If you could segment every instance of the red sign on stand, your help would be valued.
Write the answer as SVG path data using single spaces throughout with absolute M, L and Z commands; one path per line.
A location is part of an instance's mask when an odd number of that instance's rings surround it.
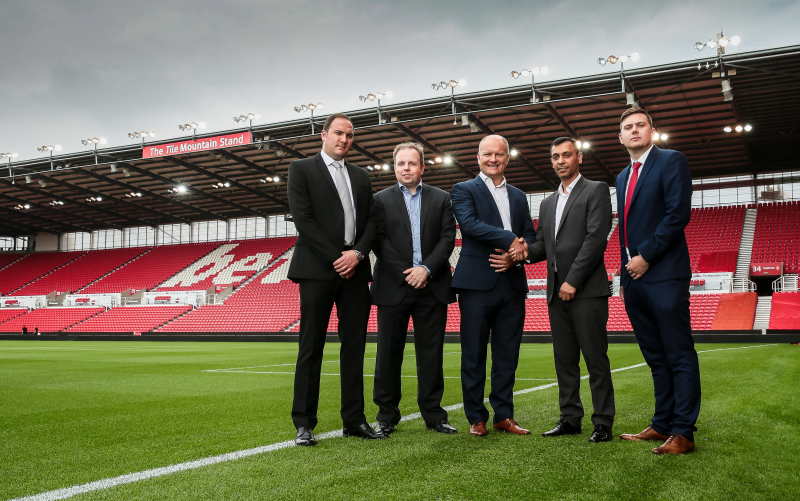
M 152 145 L 145 145 L 143 152 L 143 158 L 150 158 L 203 151 L 218 149 L 252 143 L 252 136 L 250 132 L 242 132 L 238 133 L 212 137 L 191 139 L 172 143 Z
M 783 276 L 783 262 L 769 262 L 767 263 L 751 263 L 750 268 L 750 276 L 756 277 L 761 276 Z

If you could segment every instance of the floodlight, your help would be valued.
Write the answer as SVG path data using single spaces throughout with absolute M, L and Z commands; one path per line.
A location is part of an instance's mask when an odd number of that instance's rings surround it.
M 380 170 L 381 169 L 381 165 L 376 164 L 373 168 L 376 170 Z
M 273 182 L 278 183 L 276 182 L 280 182 L 280 179 L 276 174 L 273 178 Z
M 428 162 L 431 166 L 432 165 L 435 163 L 433 160 L 428 160 Z
M 737 125 L 735 128 L 736 132 L 741 132 L 743 129 L 744 128 L 740 125 Z
M 638 61 L 640 58 L 640 54 L 637 52 L 633 52 L 630 57 L 634 61 Z
M 440 163 L 444 160 L 440 157 L 435 157 L 434 161 L 436 162 L 434 163 Z
M 738 36 L 733 36 L 732 38 L 731 36 L 730 43 L 735 46 L 739 44 L 740 42 L 740 37 Z
M 523 69 L 522 74 L 522 76 L 526 76 L 524 77 L 530 76 L 531 72 L 529 70 L 525 69 Z
M 614 64 L 617 62 L 618 58 L 615 56 L 612 55 L 607 58 L 607 59 L 610 63 Z
M 445 164 L 448 165 L 452 163 L 452 158 L 450 156 L 446 156 L 443 161 L 444 161 Z
M 510 74 L 511 77 L 517 79 L 520 75 L 520 73 L 516 71 L 512 71 Z M 528 76 L 524 74 L 528 72 L 527 71 L 523 71 L 522 75 L 526 76 Z
M 42 178 L 41 180 L 40 178 L 39 183 L 41 187 L 46 187 L 47 185 L 47 184 Z
M 469 123 L 471 133 L 476 133 L 480 131 L 480 129 L 475 121 Z
M 384 171 L 385 170 L 389 170 L 389 165 L 385 163 L 384 163 L 382 167 Z
M 586 142 L 584 142 L 583 145 L 583 149 L 589 149 L 590 147 L 590 143 Z
M 622 54 L 619 59 L 623 63 L 628 61 L 628 56 L 624 54 Z
M 668 135 L 664 133 L 662 133 L 661 136 L 661 140 L 666 140 L 668 139 Z
M 660 138 L 660 134 L 657 132 L 655 132 L 653 136 L 654 140 L 659 140 Z
M 186 187 L 184 185 L 180 185 L 176 188 L 179 193 L 183 193 L 186 192 Z
M 459 86 L 461 86 L 463 87 L 467 85 L 467 83 L 466 79 L 463 79 L 463 78 L 458 81 Z
M 732 132 L 732 128 L 729 126 L 724 127 L 724 132 L 728 133 Z
M 581 149 L 583 144 L 581 141 L 576 141 L 575 147 L 576 145 L 577 149 Z
M 511 149 L 510 154 L 510 156 L 515 157 L 518 155 L 518 151 L 515 149 Z
M 744 130 L 748 132 L 752 130 L 752 126 L 748 124 L 747 124 L 744 126 Z
M 718 41 L 719 45 L 723 47 L 726 47 L 728 44 L 729 43 L 729 39 L 728 38 L 723 36 Z
M 548 74 L 549 72 L 549 67 L 547 66 L 543 66 L 541 69 L 542 74 Z

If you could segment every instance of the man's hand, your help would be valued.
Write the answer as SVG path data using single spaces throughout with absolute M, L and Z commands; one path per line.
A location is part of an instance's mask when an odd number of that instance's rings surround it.
M 490 255 L 490 266 L 494 268 L 497 273 L 504 272 L 522 261 L 516 260 L 507 252 L 501 249 L 495 249 L 496 254 Z
M 405 281 L 416 289 L 421 289 L 427 286 L 428 271 L 422 266 L 417 267 L 409 268 L 403 272 L 406 276 Z
M 522 238 L 518 238 L 512 242 L 508 252 L 515 261 L 522 261 L 528 258 L 528 245 L 526 241 Z
M 562 300 L 566 302 L 574 299 L 577 289 L 566 282 L 564 282 L 561 287 L 559 292 L 559 296 Z
M 355 251 L 349 250 L 351 251 L 343 251 L 342 256 L 333 263 L 333 266 L 336 272 L 346 279 L 350 278 L 356 267 L 359 263 Z
M 638 280 L 649 269 L 649 265 L 640 255 L 636 255 L 630 260 L 626 266 L 626 268 L 631 277 L 635 280 Z
M 348 280 L 352 278 L 355 274 L 355 270 L 351 270 L 349 273 L 345 274 L 341 274 L 340 276 L 346 280 Z

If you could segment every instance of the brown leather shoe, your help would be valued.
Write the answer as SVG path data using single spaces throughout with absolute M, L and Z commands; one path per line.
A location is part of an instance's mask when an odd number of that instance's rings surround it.
M 683 454 L 695 451 L 695 444 L 682 435 L 673 435 L 668 438 L 664 444 L 651 450 L 653 454 Z
M 621 434 L 620 439 L 631 441 L 666 441 L 669 437 L 661 434 L 656 431 L 649 425 L 645 430 L 637 434 Z
M 501 431 L 513 434 L 522 435 L 526 435 L 531 434 L 529 430 L 521 428 L 512 418 L 508 418 L 505 420 L 500 422 L 493 425 L 495 430 Z
M 471 425 L 470 427 L 469 434 L 475 436 L 483 437 L 489 435 L 486 427 L 485 422 L 480 422 Z

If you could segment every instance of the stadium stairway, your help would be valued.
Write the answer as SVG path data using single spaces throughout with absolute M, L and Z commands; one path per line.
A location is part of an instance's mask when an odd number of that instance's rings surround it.
M 146 251 L 127 262 L 108 272 L 89 283 L 77 291 L 75 291 L 79 293 L 83 291 L 119 270 L 124 266 L 127 266 L 151 252 L 152 252 L 153 248 L 149 246 Z
M 757 208 L 747 208 L 743 224 L 736 269 L 734 278 L 748 278 L 749 274 L 755 231 L 755 227 L 757 219 Z
M 754 330 L 761 330 L 763 333 L 769 327 L 772 305 L 772 296 L 759 296 L 755 314 L 755 319 L 752 328 Z
M 21 308 L 2 308 L 0 311 L 0 324 L 4 323 L 27 313 L 29 310 Z
M 753 292 L 743 292 L 741 293 L 734 293 L 722 294 L 714 321 L 710 330 L 751 330 L 754 324 L 758 299 L 757 293 Z

